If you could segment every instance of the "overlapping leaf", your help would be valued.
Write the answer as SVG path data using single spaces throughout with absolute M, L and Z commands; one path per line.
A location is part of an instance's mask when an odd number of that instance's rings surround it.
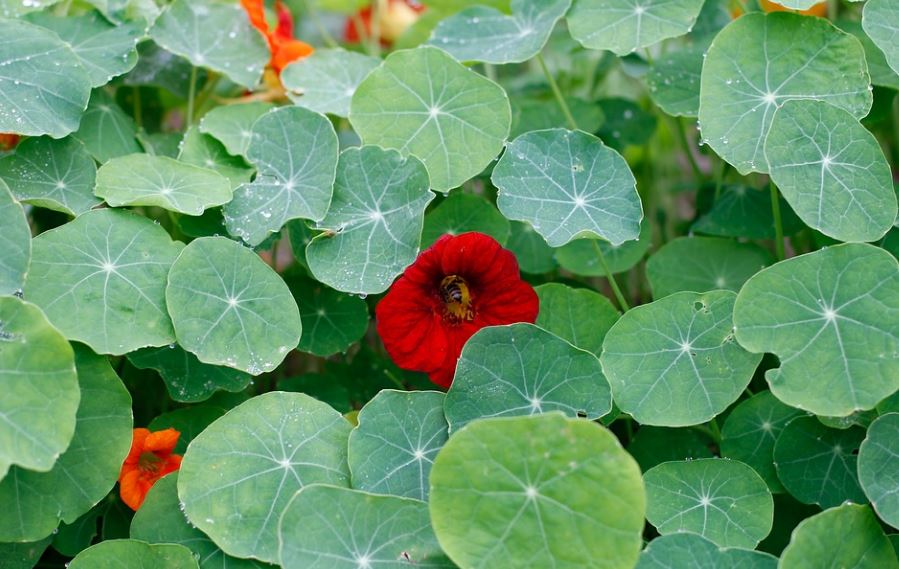
M 894 528 L 899 524 L 899 464 L 896 459 L 899 452 L 899 413 L 887 413 L 874 421 L 869 428 L 865 439 L 860 446 L 858 457 L 858 474 L 862 488 L 880 517 Z
M 693 569 L 719 569 L 727 567 L 745 569 L 775 569 L 779 566 L 777 558 L 767 553 L 739 548 L 721 548 L 698 534 L 685 532 L 666 535 L 653 539 L 642 552 L 636 569 L 667 569 L 671 567 L 689 567 Z
M 115 569 L 122 566 L 137 567 L 141 569 L 198 569 L 198 562 L 190 550 L 182 545 L 172 544 L 148 544 L 141 541 L 130 539 L 120 539 L 103 541 L 79 553 L 68 565 L 69 569 Z
M 459 191 L 455 191 L 429 212 L 424 221 L 421 243 L 423 248 L 428 247 L 444 234 L 456 235 L 471 231 L 475 231 L 489 235 L 502 245 L 506 244 L 510 233 L 510 222 L 501 214 L 497 210 L 493 204 L 480 196 Z M 519 262 L 524 260 L 519 256 Z
M 155 369 L 164 381 L 170 397 L 175 401 L 188 402 L 196 402 L 205 400 L 212 396 L 217 390 L 240 391 L 247 387 L 252 378 L 249 374 L 230 368 L 205 364 L 199 361 L 196 356 L 186 351 L 175 344 L 157 348 L 146 348 L 128 355 L 129 361 L 138 369 Z
M 0 250 L 4 251 L 0 259 L 0 295 L 9 295 L 22 290 L 30 262 L 31 254 L 31 232 L 25 212 L 21 205 L 17 202 L 4 181 L 0 177 Z
M 362 338 L 368 328 L 369 320 L 368 306 L 364 300 L 359 297 L 339 292 L 308 278 L 293 277 L 288 280 L 288 284 L 297 302 L 304 332 L 300 340 L 298 350 L 324 357 L 346 351 L 349 347 Z
M 296 104 L 320 113 L 328 113 L 347 118 L 350 111 L 350 102 L 357 87 L 368 74 L 379 65 L 380 60 L 374 57 L 339 49 L 319 49 L 309 56 L 287 66 L 281 73 L 281 80 L 291 100 Z
M 899 34 L 899 6 L 889 0 L 872 0 L 865 4 L 862 17 L 862 25 L 866 33 L 883 52 L 891 68 L 899 75 Z
M 589 289 L 583 288 L 575 289 L 559 283 L 548 283 L 535 288 L 538 295 L 540 310 L 536 321 L 536 325 L 580 348 L 599 356 L 606 333 L 621 315 L 607 298 Z
M 98 162 L 103 163 L 112 158 L 141 152 L 142 150 L 136 139 L 137 129 L 134 122 L 103 89 L 96 89 L 91 94 L 90 103 L 81 118 L 80 124 L 73 137 L 82 142 L 89 152 Z
M 199 129 L 203 133 L 208 134 L 219 140 L 232 155 L 246 156 L 250 144 L 254 137 L 253 124 L 264 114 L 275 108 L 273 104 L 262 102 L 251 102 L 217 107 L 208 112 L 200 122 Z

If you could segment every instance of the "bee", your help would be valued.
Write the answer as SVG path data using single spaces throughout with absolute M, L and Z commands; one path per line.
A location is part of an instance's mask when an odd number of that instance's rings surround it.
M 441 285 L 441 291 L 444 302 L 448 304 L 453 303 L 462 303 L 465 301 L 466 291 L 463 291 L 463 287 L 466 287 L 464 280 L 460 277 L 453 275 L 444 279 Z

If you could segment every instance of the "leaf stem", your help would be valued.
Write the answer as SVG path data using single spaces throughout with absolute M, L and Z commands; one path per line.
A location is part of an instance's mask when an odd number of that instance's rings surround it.
M 720 446 L 721 440 L 722 440 L 721 431 L 715 418 L 712 418 L 708 423 L 712 437 L 715 443 Z
M 369 39 L 371 43 L 370 48 L 371 53 L 376 57 L 380 57 L 380 37 L 381 33 L 380 28 L 380 13 L 382 9 L 390 9 L 383 0 L 373 0 L 371 4 L 371 17 L 370 17 L 371 33 Z
M 680 142 L 686 155 L 695 178 L 698 184 L 703 178 L 703 174 L 694 156 L 685 130 L 681 121 L 678 117 L 674 117 L 673 121 L 675 125 L 675 129 Z
M 548 82 L 560 108 L 571 130 L 578 130 L 577 124 L 554 78 L 550 72 L 541 54 L 537 53 L 536 58 Z
M 197 71 L 198 67 L 192 65 L 189 83 L 188 104 L 187 108 L 186 123 L 185 128 L 191 126 L 193 122 L 194 108 L 196 93 Z
M 720 199 L 721 192 L 723 185 L 724 176 L 726 172 L 728 167 L 728 163 L 723 159 L 720 161 L 720 165 L 716 174 L 716 183 L 715 188 L 714 201 L 716 202 Z
M 629 306 L 614 276 L 610 271 L 607 263 L 601 248 L 599 245 L 598 240 L 592 238 L 593 246 L 596 251 L 598 259 L 607 279 L 620 306 L 624 312 L 629 311 Z
M 340 47 L 338 43 L 323 24 L 317 12 L 309 0 L 302 0 L 307 13 L 314 24 L 322 39 L 327 46 L 331 48 L 335 48 Z
M 132 89 L 133 117 L 136 125 L 139 129 L 142 128 L 142 104 L 139 86 L 133 86 Z
M 771 203 L 775 229 L 775 245 L 777 260 L 781 261 L 785 259 L 785 254 L 783 230 L 779 201 L 779 196 L 777 188 L 773 181 L 769 181 L 769 185 L 771 196 Z
M 495 66 L 489 63 L 483 63 L 484 68 L 485 76 L 489 79 L 494 82 L 498 82 L 497 79 L 497 75 Z

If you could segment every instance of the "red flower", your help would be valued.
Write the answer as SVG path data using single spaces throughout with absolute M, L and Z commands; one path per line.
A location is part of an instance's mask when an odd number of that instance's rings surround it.
M 241 4 L 249 16 L 251 24 L 264 35 L 269 45 L 271 54 L 270 65 L 277 74 L 290 63 L 313 53 L 314 48 L 304 42 L 294 39 L 293 32 L 293 18 L 288 8 L 279 0 L 275 4 L 278 21 L 277 28 L 272 32 L 265 17 L 264 6 L 264 0 L 241 0 Z
M 16 134 L 6 133 L 0 133 L 0 151 L 4 151 L 11 150 L 18 144 L 20 140 L 20 136 Z
M 383 45 L 390 45 L 417 20 L 420 14 L 425 8 L 422 4 L 414 0 L 373 0 L 379 2 L 378 9 L 378 29 L 380 40 Z M 371 35 L 373 31 L 372 24 L 372 18 L 373 10 L 371 4 L 365 8 L 359 10 L 355 16 L 347 19 L 344 31 L 344 39 L 350 43 L 359 43 L 363 38 Z M 356 23 L 361 23 L 363 29 L 361 34 Z
M 171 428 L 155 432 L 151 432 L 144 428 L 135 428 L 133 432 L 133 440 L 131 449 L 123 464 L 119 477 L 120 495 L 124 503 L 136 511 L 140 507 L 151 487 L 163 476 L 179 469 L 183 457 L 172 453 L 180 436 L 180 432 Z
M 394 362 L 401 368 L 428 373 L 432 382 L 447 388 L 452 382 L 457 360 L 465 343 L 475 332 L 487 326 L 536 321 L 539 300 L 532 286 L 521 280 L 516 257 L 492 238 L 480 233 L 473 232 L 455 236 L 444 235 L 431 247 L 420 254 L 416 260 L 393 285 L 376 307 L 377 331 Z

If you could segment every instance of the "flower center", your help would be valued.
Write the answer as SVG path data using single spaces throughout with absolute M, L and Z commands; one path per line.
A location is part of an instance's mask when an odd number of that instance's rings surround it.
M 144 472 L 154 474 L 158 473 L 163 459 L 152 452 L 144 452 L 139 455 L 138 465 L 139 469 Z
M 458 320 L 471 321 L 474 317 L 474 311 L 471 306 L 471 296 L 469 288 L 466 282 L 462 277 L 455 275 L 449 275 L 442 279 L 440 286 L 440 293 L 445 306 L 445 314 L 451 320 Z

